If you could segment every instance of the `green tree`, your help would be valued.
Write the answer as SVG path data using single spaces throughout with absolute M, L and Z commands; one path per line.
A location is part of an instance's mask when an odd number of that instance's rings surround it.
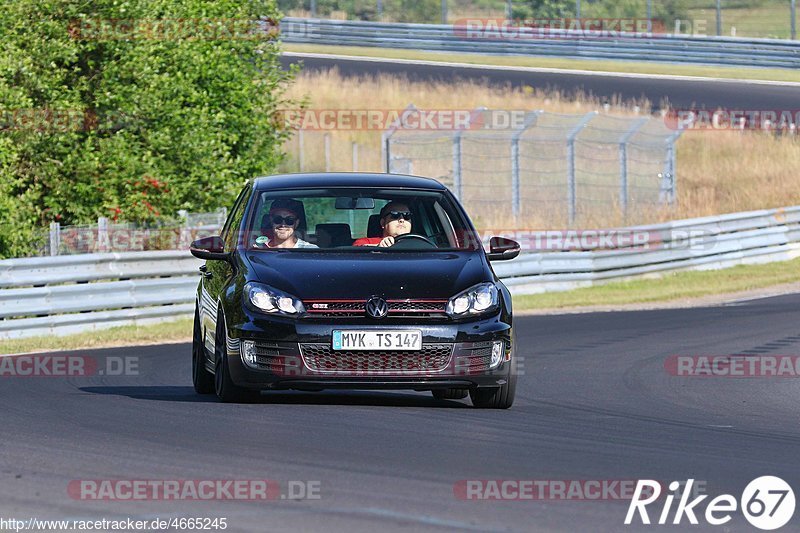
M 64 224 L 91 223 L 100 215 L 144 224 L 175 215 L 178 210 L 203 211 L 229 204 L 246 179 L 271 172 L 282 157 L 281 145 L 287 134 L 274 120 L 276 110 L 290 106 L 283 93 L 293 74 L 282 71 L 279 62 L 279 42 L 269 24 L 280 17 L 274 0 L 29 0 L 8 0 L 0 14 L 0 35 L 4 48 L 0 64 L 0 258 L 27 254 L 33 233 L 55 219 Z

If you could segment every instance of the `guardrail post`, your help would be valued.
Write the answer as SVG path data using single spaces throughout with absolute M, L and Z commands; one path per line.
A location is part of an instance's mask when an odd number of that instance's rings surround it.
M 574 144 L 576 136 L 587 123 L 599 113 L 597 111 L 593 111 L 583 116 L 567 135 L 567 155 L 568 173 L 567 177 L 568 197 L 568 221 L 570 225 L 574 224 L 576 216 L 576 180 Z
M 665 161 L 664 171 L 661 178 L 660 190 L 661 188 L 660 199 L 661 202 L 667 201 L 670 205 L 674 204 L 676 197 L 676 163 L 675 142 L 682 132 L 679 130 L 666 139 L 667 147 L 667 151 Z
M 49 245 L 49 256 L 55 256 L 59 255 L 60 251 L 60 222 L 50 222 Z
M 448 15 L 448 11 L 447 0 L 441 0 L 441 23 L 443 24 L 447 24 Z
M 646 123 L 648 119 L 644 118 L 635 121 L 633 125 L 622 135 L 619 141 L 620 177 L 620 191 L 619 198 L 620 206 L 624 216 L 627 217 L 628 199 L 628 193 L 629 189 L 628 182 L 628 171 L 627 148 L 628 143 L 631 137 Z
M 300 172 L 304 172 L 304 138 L 303 129 L 298 129 L 298 148 L 299 170 Z
M 178 215 L 181 220 L 181 224 L 180 235 L 178 245 L 178 249 L 187 249 L 190 247 L 192 240 L 191 227 L 189 219 L 189 214 L 187 210 L 179 210 Z
M 109 251 L 110 245 L 109 241 L 108 228 L 108 217 L 98 217 L 97 240 L 97 252 L 105 252 Z
M 790 8 L 791 14 L 791 39 L 794 40 L 796 39 L 796 0 L 791 0 Z
M 538 110 L 527 115 L 521 127 L 514 131 L 511 141 L 511 165 L 512 173 L 511 177 L 512 193 L 512 212 L 515 220 L 519 217 L 521 208 L 520 181 L 520 163 L 519 140 L 522 134 L 537 121 L 538 117 L 544 111 Z
M 456 198 L 462 202 L 462 184 L 463 180 L 462 165 L 462 136 L 465 129 L 471 127 L 473 121 L 477 115 L 487 110 L 484 106 L 473 110 L 466 125 L 455 132 L 453 136 L 452 158 L 453 168 L 453 185 Z
M 358 145 L 356 142 L 352 142 L 352 168 L 353 172 L 357 172 L 358 170 Z
M 660 191 L 659 196 L 659 202 L 664 203 L 671 203 L 670 198 L 669 191 L 671 187 L 671 183 L 674 181 L 671 173 L 665 170 L 664 172 L 658 173 L 657 177 L 659 178 L 659 187 Z
M 391 172 L 390 168 L 391 146 L 391 137 L 394 132 L 393 131 L 389 132 L 383 132 L 381 142 L 381 161 L 383 168 L 383 172 L 387 173 Z
M 406 106 L 406 107 L 398 118 L 390 124 L 386 131 L 382 132 L 381 145 L 381 159 L 385 174 L 391 172 L 391 138 L 396 131 L 403 123 L 406 118 L 407 114 L 416 111 L 416 108 L 413 103 Z
M 453 138 L 452 155 L 453 177 L 453 185 L 455 190 L 454 192 L 457 199 L 461 200 L 462 196 L 462 172 L 461 163 L 462 159 L 461 144 L 462 131 L 460 130 L 454 134 Z
M 722 29 L 722 23 L 721 4 L 721 0 L 716 0 L 716 35 L 721 37 Z
M 330 172 L 330 148 L 331 138 L 329 133 L 324 133 L 324 148 L 325 168 L 325 172 Z

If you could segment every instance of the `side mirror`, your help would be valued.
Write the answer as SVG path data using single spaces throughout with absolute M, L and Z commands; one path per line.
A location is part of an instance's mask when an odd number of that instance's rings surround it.
M 221 237 L 217 236 L 210 236 L 208 237 L 201 238 L 191 243 L 190 250 L 192 255 L 200 259 L 213 260 L 228 260 L 230 254 L 224 253 L 224 243 Z
M 513 259 L 518 256 L 520 252 L 520 247 L 519 243 L 513 240 L 501 237 L 492 237 L 490 240 L 490 250 L 487 255 L 488 261 L 507 260 Z

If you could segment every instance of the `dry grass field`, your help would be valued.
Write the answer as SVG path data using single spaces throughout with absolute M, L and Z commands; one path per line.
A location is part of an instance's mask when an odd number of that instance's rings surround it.
M 800 136 L 777 137 L 764 132 L 714 131 L 688 131 L 677 141 L 677 200 L 674 206 L 659 208 L 631 206 L 626 219 L 615 204 L 583 212 L 578 225 L 585 227 L 607 227 L 800 204 Z M 413 82 L 398 76 L 382 76 L 357 79 L 343 78 L 335 70 L 324 73 L 301 73 L 290 89 L 289 97 L 306 100 L 308 109 L 403 109 L 411 102 L 421 109 L 473 109 L 481 106 L 491 109 L 522 110 L 544 110 L 551 113 L 581 114 L 596 110 L 603 114 L 628 117 L 647 116 L 658 106 L 646 101 L 622 103 L 618 101 L 601 102 L 586 95 L 570 98 L 544 87 L 498 88 L 475 82 L 464 82 L 457 84 Z M 330 152 L 329 171 L 353 171 L 353 143 L 357 144 L 357 169 L 361 171 L 381 171 L 381 131 L 341 129 L 329 132 Z M 523 210 L 522 221 L 511 220 L 507 204 L 477 213 L 476 224 L 483 228 L 516 227 L 549 229 L 564 226 L 562 202 L 557 205 L 545 205 Z M 303 135 L 304 171 L 325 170 L 324 132 L 306 130 Z M 282 171 L 298 171 L 298 135 L 286 143 L 287 158 Z M 413 173 L 438 177 L 433 170 L 427 172 L 418 166 Z M 489 199 L 493 192 L 492 183 L 487 182 L 485 194 Z M 484 194 L 474 190 L 469 194 Z

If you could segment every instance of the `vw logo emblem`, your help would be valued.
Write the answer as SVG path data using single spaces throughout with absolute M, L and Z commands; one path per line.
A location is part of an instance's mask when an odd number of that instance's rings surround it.
M 383 298 L 377 297 L 371 297 L 366 303 L 365 308 L 367 315 L 373 318 L 379 319 L 385 317 L 388 313 L 389 308 L 387 302 Z

